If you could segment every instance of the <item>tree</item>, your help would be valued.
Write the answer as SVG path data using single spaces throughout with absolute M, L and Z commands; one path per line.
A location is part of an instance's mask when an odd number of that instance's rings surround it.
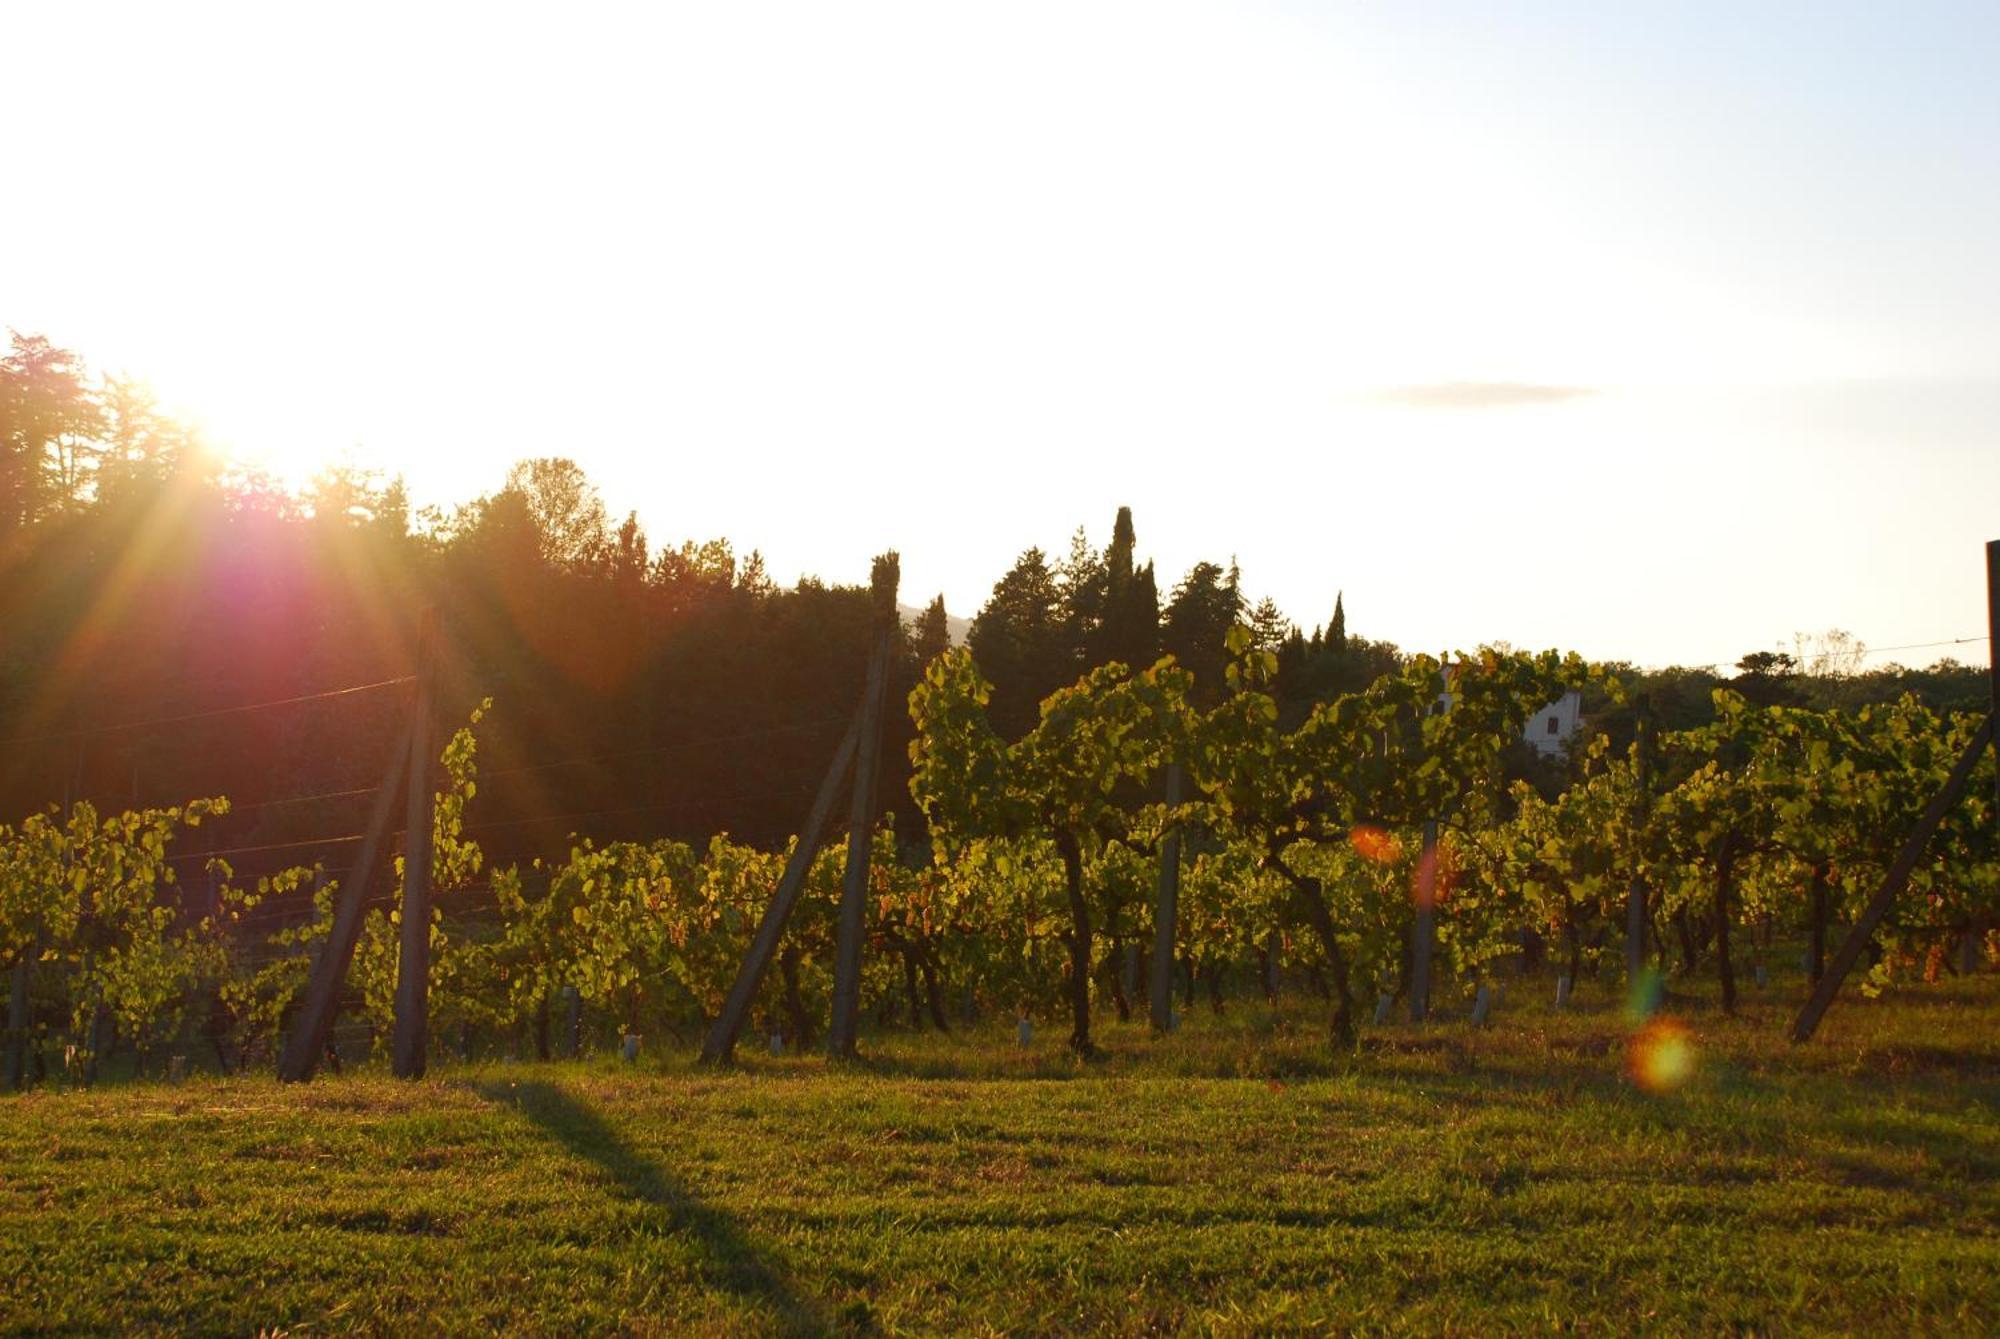
M 1786 652 L 1759 651 L 1747 654 L 1737 662 L 1738 676 L 1728 685 L 1744 699 L 1756 706 L 1794 705 L 1800 700 L 1795 684 L 1799 662 Z
M 0 539 L 48 514 L 66 509 L 82 501 L 103 423 L 100 410 L 84 384 L 85 368 L 75 352 L 54 346 L 46 337 L 12 332 L 10 353 L 0 360 Z
M 992 688 L 994 725 L 1007 737 L 1018 737 L 1033 725 L 1040 701 L 1074 677 L 1075 665 L 1064 636 L 1061 589 L 1040 548 L 1029 548 L 993 588 L 992 596 L 973 622 L 967 639 L 970 652 Z
M 955 853 L 981 838 L 1046 841 L 1061 861 L 1068 925 L 1063 938 L 1070 955 L 1067 988 L 1072 1017 L 1071 1047 L 1084 1056 L 1095 1051 L 1090 1034 L 1094 930 L 1085 885 L 1085 863 L 1128 834 L 1131 819 L 1115 798 L 1122 782 L 1144 781 L 1178 749 L 1185 727 L 1186 673 L 1166 661 L 1136 675 L 1117 664 L 1100 667 L 1044 701 L 1036 728 L 1011 745 L 1004 743 L 986 716 L 991 689 L 971 657 L 960 650 L 935 661 L 910 699 L 916 726 L 911 789 L 937 840 L 934 857 L 947 865 Z
M 607 512 L 596 488 L 574 461 L 559 457 L 524 460 L 512 467 L 506 479 L 505 491 L 520 495 L 535 526 L 541 557 L 553 566 L 574 571 L 590 570 L 601 563 L 609 542 Z
M 1071 674 L 1080 673 L 1093 663 L 1094 653 L 1102 646 L 1109 580 L 1106 558 L 1090 546 L 1085 531 L 1080 526 L 1072 537 L 1069 555 L 1056 571 L 1061 622 Z
M 630 512 L 618 529 L 610 556 L 610 571 L 613 581 L 629 590 L 643 584 L 650 567 L 646 534 L 639 523 L 635 512 Z
M 1104 555 L 1105 592 L 1103 618 L 1097 645 L 1092 649 L 1091 665 L 1116 662 L 1132 666 L 1150 665 L 1159 655 L 1159 601 L 1151 563 L 1136 567 L 1136 537 L 1130 507 L 1120 507 L 1116 515 L 1111 542 Z
M 133 378 L 106 376 L 97 394 L 103 442 L 93 477 L 96 501 L 112 505 L 159 488 L 172 480 L 192 474 L 210 463 L 193 429 L 162 412 L 150 388 Z
M 1226 571 L 1217 564 L 1204 561 L 1196 564 L 1176 588 L 1162 615 L 1161 634 L 1162 649 L 1192 674 L 1200 700 L 1212 703 L 1222 691 L 1225 665 L 1229 662 L 1228 638 L 1240 618 L 1242 602 L 1234 567 Z
M 926 668 L 938 657 L 951 648 L 948 617 L 943 595 L 939 594 L 930 602 L 919 616 L 911 633 L 911 649 L 919 672 Z
M 1377 869 L 1404 868 L 1417 826 L 1433 822 L 1468 839 L 1491 820 L 1503 791 L 1505 748 L 1540 705 L 1589 676 L 1575 656 L 1486 653 L 1454 664 L 1452 709 L 1436 711 L 1441 663 L 1422 656 L 1363 691 L 1317 707 L 1295 731 L 1283 729 L 1278 704 L 1265 688 L 1277 668 L 1275 654 L 1250 648 L 1247 629 L 1237 628 L 1230 639 L 1236 656 L 1225 677 L 1236 690 L 1195 723 L 1190 770 L 1210 815 L 1204 821 L 1224 827 L 1257 851 L 1263 864 L 1293 886 L 1298 911 L 1319 941 L 1336 978 L 1332 1032 L 1337 1045 L 1353 1044 L 1352 966 L 1382 968 L 1407 910 L 1402 898 L 1365 897 L 1337 909 L 1327 877 L 1329 852 L 1357 851 Z M 1468 966 L 1493 950 L 1480 936 L 1492 926 L 1489 918 L 1460 932 L 1461 958 Z M 1418 875 L 1434 892 L 1441 880 L 1428 870 Z
M 1250 635 L 1251 645 L 1254 649 L 1277 652 L 1295 630 L 1271 598 L 1265 597 L 1249 612 L 1246 625 Z

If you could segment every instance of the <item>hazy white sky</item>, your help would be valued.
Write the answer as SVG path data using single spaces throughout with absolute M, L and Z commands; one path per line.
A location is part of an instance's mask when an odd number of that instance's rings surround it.
M 907 596 L 971 614 L 1021 547 L 1062 549 L 1079 523 L 1101 544 L 1122 502 L 1168 583 L 1197 558 L 1240 559 L 1248 586 L 1310 626 L 1345 588 L 1352 631 L 1434 651 L 1496 638 L 1655 663 L 1712 661 L 1837 625 L 1880 647 L 1984 633 L 1980 545 L 2000 524 L 2000 5 L 1843 4 L 971 5 L 107 6 L 0 0 L 0 81 L 11 107 L 0 221 L 0 323 L 48 334 L 104 368 L 141 375 L 224 444 L 296 478 L 338 454 L 406 475 L 419 501 L 458 501 L 493 488 L 516 457 L 572 455 L 661 542 L 718 535 L 764 551 L 776 576 L 863 580 L 872 552 L 900 548 Z

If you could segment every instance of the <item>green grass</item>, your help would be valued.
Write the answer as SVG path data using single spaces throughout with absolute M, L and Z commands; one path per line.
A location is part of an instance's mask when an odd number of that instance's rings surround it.
M 872 1037 L 866 1066 L 833 1072 L 818 1058 L 754 1059 L 723 1075 L 668 1060 L 446 1067 L 416 1085 L 365 1072 L 291 1088 L 260 1078 L 34 1093 L 0 1102 L 0 1328 L 17 1332 L 671 1332 L 1225 1333 L 1372 1329 L 1472 1333 L 1519 1330 L 1995 1332 L 2000 1308 L 2000 979 L 1839 1003 L 1818 1041 L 1796 1050 L 1780 1040 L 1797 982 L 1756 992 L 1733 1022 L 1694 999 L 1677 1002 L 1696 1039 L 1698 1068 L 1679 1091 L 1649 1096 L 1624 1077 L 1625 1020 L 1594 997 L 1558 1016 L 1517 990 L 1483 1032 L 1456 1022 L 1371 1030 L 1359 1057 L 1329 1057 L 1310 1001 L 1197 1013 L 1167 1041 L 1107 1022 L 1102 1063 L 1068 1060 L 1051 1025 L 1025 1053 L 996 1025 L 964 1037 Z

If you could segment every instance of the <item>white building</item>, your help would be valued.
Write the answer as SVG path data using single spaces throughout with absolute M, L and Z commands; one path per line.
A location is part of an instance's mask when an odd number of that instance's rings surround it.
M 1523 738 L 1545 756 L 1561 756 L 1582 726 L 1580 691 L 1571 689 L 1536 713 L 1524 727 Z
M 1572 689 L 1531 716 L 1523 729 L 1523 739 L 1545 757 L 1560 757 L 1565 753 L 1570 740 L 1580 732 L 1582 724 L 1580 691 Z M 1444 669 L 1445 690 L 1440 694 L 1440 709 L 1449 710 L 1453 697 L 1449 687 L 1455 666 L 1447 665 Z

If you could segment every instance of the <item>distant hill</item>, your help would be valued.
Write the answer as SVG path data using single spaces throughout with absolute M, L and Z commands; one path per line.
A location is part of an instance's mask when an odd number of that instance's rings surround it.
M 965 645 L 972 619 L 952 615 L 947 610 L 947 628 L 951 643 L 955 646 Z M 921 607 L 899 604 L 898 609 L 903 621 L 906 626 L 914 625 L 924 612 Z

